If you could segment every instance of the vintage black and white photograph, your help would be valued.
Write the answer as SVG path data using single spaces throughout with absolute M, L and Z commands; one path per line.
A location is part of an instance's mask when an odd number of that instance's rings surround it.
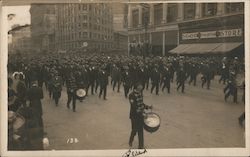
M 2 9 L 6 20 L 8 47 L 6 68 L 8 80 L 6 108 L 7 116 L 7 151 L 27 151 L 42 150 L 46 151 L 73 150 L 129 150 L 125 156 L 135 156 L 143 154 L 152 149 L 223 148 L 246 148 L 245 95 L 245 1 L 191 2 L 168 1 L 162 2 L 113 2 L 85 1 L 80 1 L 57 3 L 30 3 L 19 5 L 6 2 Z M 131 154 L 132 149 L 137 151 Z

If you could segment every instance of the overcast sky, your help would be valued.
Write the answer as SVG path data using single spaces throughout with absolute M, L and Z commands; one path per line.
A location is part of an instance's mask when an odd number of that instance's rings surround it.
M 10 30 L 12 25 L 17 24 L 21 25 L 30 24 L 30 15 L 29 8 L 30 10 L 30 5 L 26 5 L 28 6 L 7 6 L 3 8 L 6 8 L 6 15 L 7 13 L 6 17 L 9 14 L 15 14 L 15 17 L 11 20 L 8 21 L 8 30 Z

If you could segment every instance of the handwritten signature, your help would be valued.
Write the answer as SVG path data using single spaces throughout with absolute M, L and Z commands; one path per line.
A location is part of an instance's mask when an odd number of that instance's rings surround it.
M 142 150 L 133 150 L 129 149 L 128 151 L 124 153 L 122 157 L 133 157 L 143 154 L 147 153 L 147 150 L 146 149 Z

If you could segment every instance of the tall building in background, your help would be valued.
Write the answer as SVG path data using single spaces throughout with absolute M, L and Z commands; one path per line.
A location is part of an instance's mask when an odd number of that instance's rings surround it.
M 56 5 L 52 4 L 32 4 L 30 9 L 31 19 L 31 29 L 32 45 L 34 49 L 34 51 L 41 52 L 47 52 L 54 51 L 55 49 L 55 39 L 56 19 L 56 15 L 55 13 Z
M 125 53 L 128 51 L 128 41 L 127 24 L 127 19 L 128 11 L 127 13 L 128 5 L 124 3 L 114 3 L 113 5 L 112 3 L 113 13 L 113 18 L 114 36 L 114 48 L 117 50 L 119 50 Z
M 164 55 L 169 52 L 179 54 L 202 53 L 225 53 L 231 51 L 244 53 L 244 3 L 151 3 L 147 4 L 129 4 L 128 11 L 128 25 L 129 43 L 138 43 L 148 41 L 152 46 L 152 53 L 155 55 Z
M 9 54 L 16 53 L 30 53 L 28 52 L 32 51 L 31 40 L 31 30 L 30 25 L 26 24 L 28 25 L 18 26 L 9 31 L 8 34 L 9 39 L 8 48 Z
M 109 50 L 113 48 L 113 39 L 114 41 L 113 32 L 113 16 L 112 7 L 107 3 L 83 3 L 85 4 L 79 3 L 81 4 L 56 4 L 56 15 L 57 19 L 55 40 L 57 52 L 62 50 L 65 51 L 72 51 L 94 50 L 102 51 Z

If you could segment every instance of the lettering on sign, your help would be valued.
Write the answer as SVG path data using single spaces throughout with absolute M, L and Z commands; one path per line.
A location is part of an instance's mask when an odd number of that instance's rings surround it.
M 182 34 L 182 38 L 183 40 L 194 39 L 199 39 L 199 33 L 197 32 L 193 33 L 184 33 Z
M 218 33 L 218 37 L 237 37 L 242 36 L 242 32 L 243 34 L 242 29 L 231 29 L 229 30 L 219 30 Z
M 243 32 L 241 28 L 237 29 L 229 29 L 225 30 L 211 31 L 198 32 L 186 33 L 182 33 L 182 40 L 199 39 L 217 38 L 236 37 L 241 37 L 243 34 Z
M 200 32 L 200 38 L 204 39 L 205 38 L 216 38 L 216 31 L 208 31 L 206 32 Z

